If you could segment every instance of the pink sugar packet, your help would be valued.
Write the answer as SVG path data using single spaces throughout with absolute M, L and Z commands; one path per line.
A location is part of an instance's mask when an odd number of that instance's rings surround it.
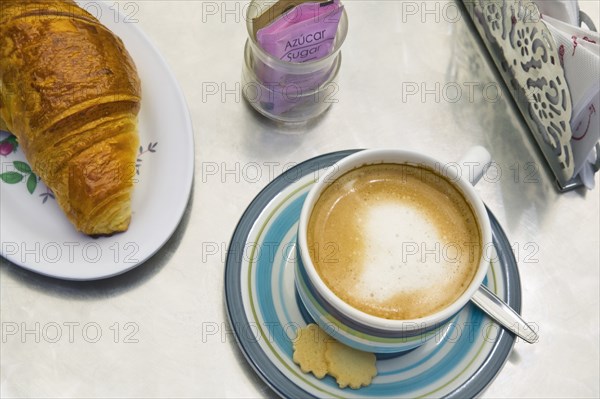
M 343 10 L 340 0 L 333 0 L 325 2 L 305 2 L 285 12 L 267 26 L 260 29 L 256 32 L 256 38 L 259 46 L 269 54 L 285 62 L 300 63 L 322 59 L 332 52 L 335 41 L 335 37 Z M 301 104 L 315 99 L 307 94 L 316 89 L 330 77 L 332 67 L 328 66 L 308 73 L 292 73 L 274 66 L 267 65 L 257 60 L 255 71 L 257 77 L 267 89 L 261 91 L 259 101 L 274 114 L 281 114 Z
M 297 63 L 320 59 L 329 54 L 332 49 L 343 7 L 338 0 L 334 0 L 326 3 L 319 3 L 307 2 L 293 8 L 282 15 L 268 26 L 257 31 L 256 37 L 259 44 L 267 53 L 284 61 Z

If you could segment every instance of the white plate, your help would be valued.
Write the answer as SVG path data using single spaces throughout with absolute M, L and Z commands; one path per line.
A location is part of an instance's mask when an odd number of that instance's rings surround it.
M 108 237 L 91 238 L 76 231 L 53 199 L 45 196 L 46 187 L 40 182 L 31 195 L 27 187 L 27 175 L 20 183 L 10 184 L 0 180 L 0 255 L 18 265 L 35 272 L 54 277 L 73 280 L 93 280 L 117 275 L 140 265 L 162 247 L 178 226 L 187 204 L 191 188 L 194 169 L 194 148 L 192 124 L 182 92 L 163 58 L 135 23 L 135 10 L 123 10 L 127 15 L 118 14 L 114 8 L 100 2 L 80 2 L 81 6 L 99 18 L 101 22 L 121 38 L 136 64 L 142 84 L 142 104 L 139 120 L 140 144 L 145 152 L 139 157 L 141 161 L 132 199 L 132 220 L 128 231 Z M 19 149 L 9 155 L 0 156 L 1 172 L 15 171 L 14 161 L 26 161 Z M 147 151 L 150 144 L 155 152 Z

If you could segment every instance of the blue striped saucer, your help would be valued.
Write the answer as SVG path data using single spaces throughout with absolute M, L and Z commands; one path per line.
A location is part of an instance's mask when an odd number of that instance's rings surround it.
M 251 203 L 239 222 L 233 235 L 226 261 L 225 276 L 225 292 L 228 315 L 238 343 L 249 363 L 263 380 L 280 396 L 291 398 L 331 397 L 346 398 L 404 398 L 433 397 L 463 398 L 477 396 L 491 383 L 503 366 L 514 345 L 515 337 L 501 328 L 474 306 L 469 304 L 433 339 L 412 351 L 391 355 L 378 355 L 377 365 L 378 373 L 370 386 L 355 390 L 338 388 L 334 379 L 328 376 L 320 380 L 309 374 L 304 374 L 292 359 L 292 342 L 299 329 L 312 321 L 299 299 L 294 286 L 295 247 L 297 223 L 302 205 L 308 191 L 321 172 L 337 161 L 355 151 L 351 150 L 328 154 L 309 160 L 290 169 L 270 183 Z M 492 213 L 488 209 L 498 258 L 492 263 L 484 284 L 519 313 L 521 305 L 521 290 L 517 266 L 506 236 Z

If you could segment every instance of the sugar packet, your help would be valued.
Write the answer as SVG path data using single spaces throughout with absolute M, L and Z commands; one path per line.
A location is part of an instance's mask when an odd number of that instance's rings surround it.
M 338 0 L 322 2 L 305 2 L 289 10 L 279 17 L 268 26 L 258 30 L 256 34 L 257 41 L 262 48 L 271 55 L 283 61 L 298 63 L 305 62 L 322 58 L 331 52 L 343 7 Z

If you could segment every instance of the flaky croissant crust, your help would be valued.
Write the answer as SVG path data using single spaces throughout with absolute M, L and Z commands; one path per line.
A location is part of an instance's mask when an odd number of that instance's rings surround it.
M 0 0 L 0 117 L 8 128 L 17 138 L 34 172 L 52 189 L 59 204 L 76 228 L 87 235 L 107 234 L 127 230 L 131 215 L 131 195 L 135 173 L 135 159 L 139 141 L 137 133 L 137 116 L 140 106 L 141 88 L 135 65 L 120 39 L 88 13 L 71 1 L 32 1 Z

